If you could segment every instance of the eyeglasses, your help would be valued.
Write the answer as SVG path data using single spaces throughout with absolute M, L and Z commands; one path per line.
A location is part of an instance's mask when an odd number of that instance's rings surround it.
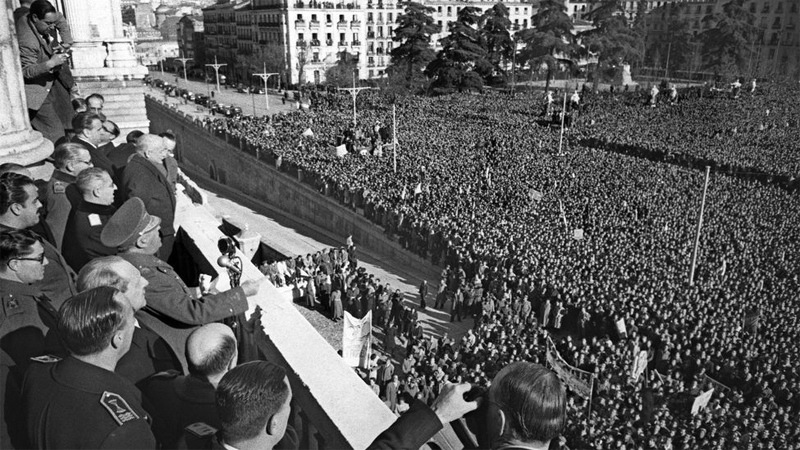
M 85 160 L 80 159 L 73 161 L 76 163 L 83 163 L 89 165 L 93 165 L 92 161 L 90 160 Z
M 29 258 L 23 257 L 11 258 L 15 260 L 36 261 L 40 263 L 43 263 L 46 258 L 45 254 L 43 253 L 38 256 L 39 257 L 33 258 Z

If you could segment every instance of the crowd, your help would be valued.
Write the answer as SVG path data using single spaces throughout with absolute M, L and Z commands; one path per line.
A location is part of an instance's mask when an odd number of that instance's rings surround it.
M 799 381 L 791 366 L 795 355 L 798 272 L 797 195 L 775 185 L 764 185 L 714 172 L 710 180 L 694 286 L 687 283 L 703 184 L 703 172 L 583 146 L 588 137 L 673 149 L 711 159 L 724 152 L 719 164 L 752 165 L 777 174 L 791 173 L 797 110 L 789 107 L 792 85 L 766 85 L 747 101 L 727 97 L 680 99 L 677 104 L 646 108 L 637 93 L 583 97 L 578 124 L 568 132 L 559 155 L 559 130 L 543 127 L 530 118 L 540 111 L 533 97 L 461 96 L 401 99 L 398 104 L 397 173 L 393 169 L 391 153 L 334 155 L 329 148 L 349 129 L 351 118 L 346 96 L 328 98 L 321 109 L 275 117 L 269 124 L 270 136 L 264 137 L 265 120 L 217 122 L 213 125 L 259 149 L 259 156 L 287 171 L 301 170 L 303 180 L 364 214 L 407 248 L 449 268 L 440 295 L 463 302 L 473 314 L 495 304 L 477 324 L 478 357 L 471 358 L 477 344 L 448 357 L 462 360 L 449 375 L 490 381 L 495 360 L 526 356 L 542 362 L 542 338 L 533 322 L 522 332 L 533 343 L 527 348 L 506 329 L 510 320 L 498 305 L 523 304 L 526 297 L 535 313 L 549 304 L 548 328 L 560 324 L 554 335 L 565 359 L 596 374 L 596 394 L 588 420 L 583 400 L 572 397 L 566 445 L 575 448 L 649 447 L 651 439 L 678 447 L 767 448 L 778 442 L 794 443 Z M 377 93 L 362 93 L 358 100 L 359 134 L 368 138 L 391 122 L 391 109 Z M 646 384 L 628 382 L 626 375 L 635 346 L 650 351 Z M 709 386 L 706 376 L 718 383 L 708 409 L 690 416 L 685 399 Z M 417 359 L 427 366 L 435 354 L 437 366 L 448 365 L 441 347 Z M 771 110 L 762 130 L 756 120 L 756 105 Z M 710 131 L 721 124 L 737 129 L 734 136 Z M 744 327 L 747 314 L 757 314 L 758 329 Z M 771 142 L 769 157 L 749 144 Z M 614 325 L 620 319 L 627 325 L 627 337 L 620 337 Z M 499 323 L 506 325 L 493 334 L 484 330 Z M 645 417 L 642 397 L 653 403 Z M 314 137 L 301 136 L 310 127 Z M 431 374 L 419 367 L 416 374 Z

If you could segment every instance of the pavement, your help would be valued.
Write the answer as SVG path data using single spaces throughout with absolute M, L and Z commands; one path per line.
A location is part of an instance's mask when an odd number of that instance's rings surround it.
M 288 112 L 294 110 L 295 106 L 293 102 L 288 102 L 284 105 L 282 101 L 283 94 L 271 89 L 269 95 L 269 109 L 267 109 L 265 94 L 260 95 L 239 93 L 235 89 L 221 85 L 218 92 L 215 84 L 205 83 L 201 81 L 185 80 L 180 77 L 176 80 L 175 73 L 155 71 L 151 70 L 150 74 L 154 80 L 159 79 L 181 88 L 188 89 L 191 93 L 209 95 L 214 92 L 213 99 L 222 104 L 241 107 L 244 115 L 263 116 L 267 112 L 271 115 L 282 112 Z M 175 97 L 165 97 L 168 103 L 178 105 L 179 109 L 196 117 L 203 118 L 212 116 L 208 109 L 191 101 L 185 103 L 184 99 Z M 163 100 L 165 96 L 162 90 L 152 86 L 145 86 L 145 92 Z
M 330 232 L 302 222 L 281 212 L 272 206 L 244 195 L 233 189 L 215 182 L 197 172 L 182 168 L 207 194 L 210 209 L 218 219 L 227 218 L 238 224 L 247 225 L 248 229 L 261 235 L 261 240 L 271 247 L 287 255 L 303 255 L 331 247 L 344 245 L 344 240 Z M 419 307 L 418 287 L 422 279 L 428 279 L 429 291 L 428 308 L 419 311 L 419 320 L 426 335 L 440 336 L 446 331 L 451 338 L 459 339 L 474 324 L 471 318 L 451 324 L 449 310 L 441 311 L 432 308 L 442 269 L 428 262 L 407 266 L 386 257 L 374 255 L 361 247 L 359 257 L 359 264 L 383 283 L 390 283 L 391 289 L 400 289 L 406 306 Z M 297 302 L 295 306 L 336 350 L 341 350 L 342 322 L 334 323 L 323 313 L 309 309 Z M 374 329 L 374 346 L 382 348 L 383 330 Z

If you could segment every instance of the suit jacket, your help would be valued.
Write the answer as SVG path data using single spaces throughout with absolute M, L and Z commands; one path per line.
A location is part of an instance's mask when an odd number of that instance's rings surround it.
M 415 400 L 410 409 L 396 420 L 392 425 L 383 432 L 369 445 L 368 450 L 397 449 L 418 449 L 444 427 L 438 417 L 429 407 L 419 400 Z
M 161 236 L 175 235 L 174 222 L 176 203 L 175 193 L 165 173 L 161 171 L 151 162 L 139 154 L 134 154 L 124 169 L 121 188 L 124 192 L 123 198 L 127 199 L 138 196 L 144 203 L 148 213 L 161 218 Z
M 109 158 L 108 158 L 103 150 L 86 141 L 81 137 L 76 135 L 69 141 L 78 144 L 82 146 L 88 150 L 90 154 L 92 163 L 94 166 L 105 170 L 114 180 L 115 174 L 115 170 L 113 164 Z
M 184 372 L 188 372 L 185 354 L 185 344 L 189 334 L 201 325 L 221 320 L 247 311 L 248 307 L 247 299 L 242 288 L 238 287 L 222 293 L 196 298 L 196 293 L 185 284 L 170 265 L 152 255 L 133 253 L 125 253 L 118 255 L 139 269 L 142 275 L 149 283 L 145 290 L 146 307 L 136 313 L 136 318 L 165 340 L 182 363 Z
M 100 205 L 83 201 L 72 211 L 66 225 L 62 247 L 62 254 L 70 266 L 77 272 L 87 263 L 94 258 L 116 254 L 116 248 L 108 247 L 102 244 L 100 236 L 106 224 L 117 209 L 112 205 Z
M 29 16 L 25 15 L 16 21 L 16 31 L 20 54 L 20 59 L 28 108 L 34 110 L 38 110 L 44 102 L 54 82 L 59 79 L 59 69 L 51 70 L 46 66 L 46 62 L 53 56 L 54 52 L 51 46 L 34 27 L 29 20 Z M 65 84 L 66 90 L 70 91 L 72 84 Z

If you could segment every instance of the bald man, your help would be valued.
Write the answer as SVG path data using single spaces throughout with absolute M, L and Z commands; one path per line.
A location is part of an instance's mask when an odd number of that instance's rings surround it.
M 161 240 L 161 247 L 157 256 L 164 261 L 168 261 L 175 239 L 175 232 L 174 225 L 176 202 L 174 186 L 170 182 L 164 161 L 168 154 L 168 150 L 162 137 L 151 134 L 144 134 L 137 141 L 137 153 L 131 157 L 123 172 L 121 188 L 123 192 L 121 196 L 124 201 L 136 196 L 142 200 L 148 213 L 161 219 L 161 225 L 159 233 Z
M 182 437 L 187 426 L 200 422 L 219 430 L 220 425 L 215 405 L 215 390 L 223 375 L 236 366 L 238 357 L 237 342 L 232 331 L 228 326 L 218 323 L 212 323 L 200 327 L 190 334 L 186 343 L 186 356 L 190 375 L 182 376 L 176 371 L 167 371 L 155 375 L 145 382 L 143 389 L 145 404 L 153 418 L 153 430 L 157 440 L 163 448 L 175 448 Z

